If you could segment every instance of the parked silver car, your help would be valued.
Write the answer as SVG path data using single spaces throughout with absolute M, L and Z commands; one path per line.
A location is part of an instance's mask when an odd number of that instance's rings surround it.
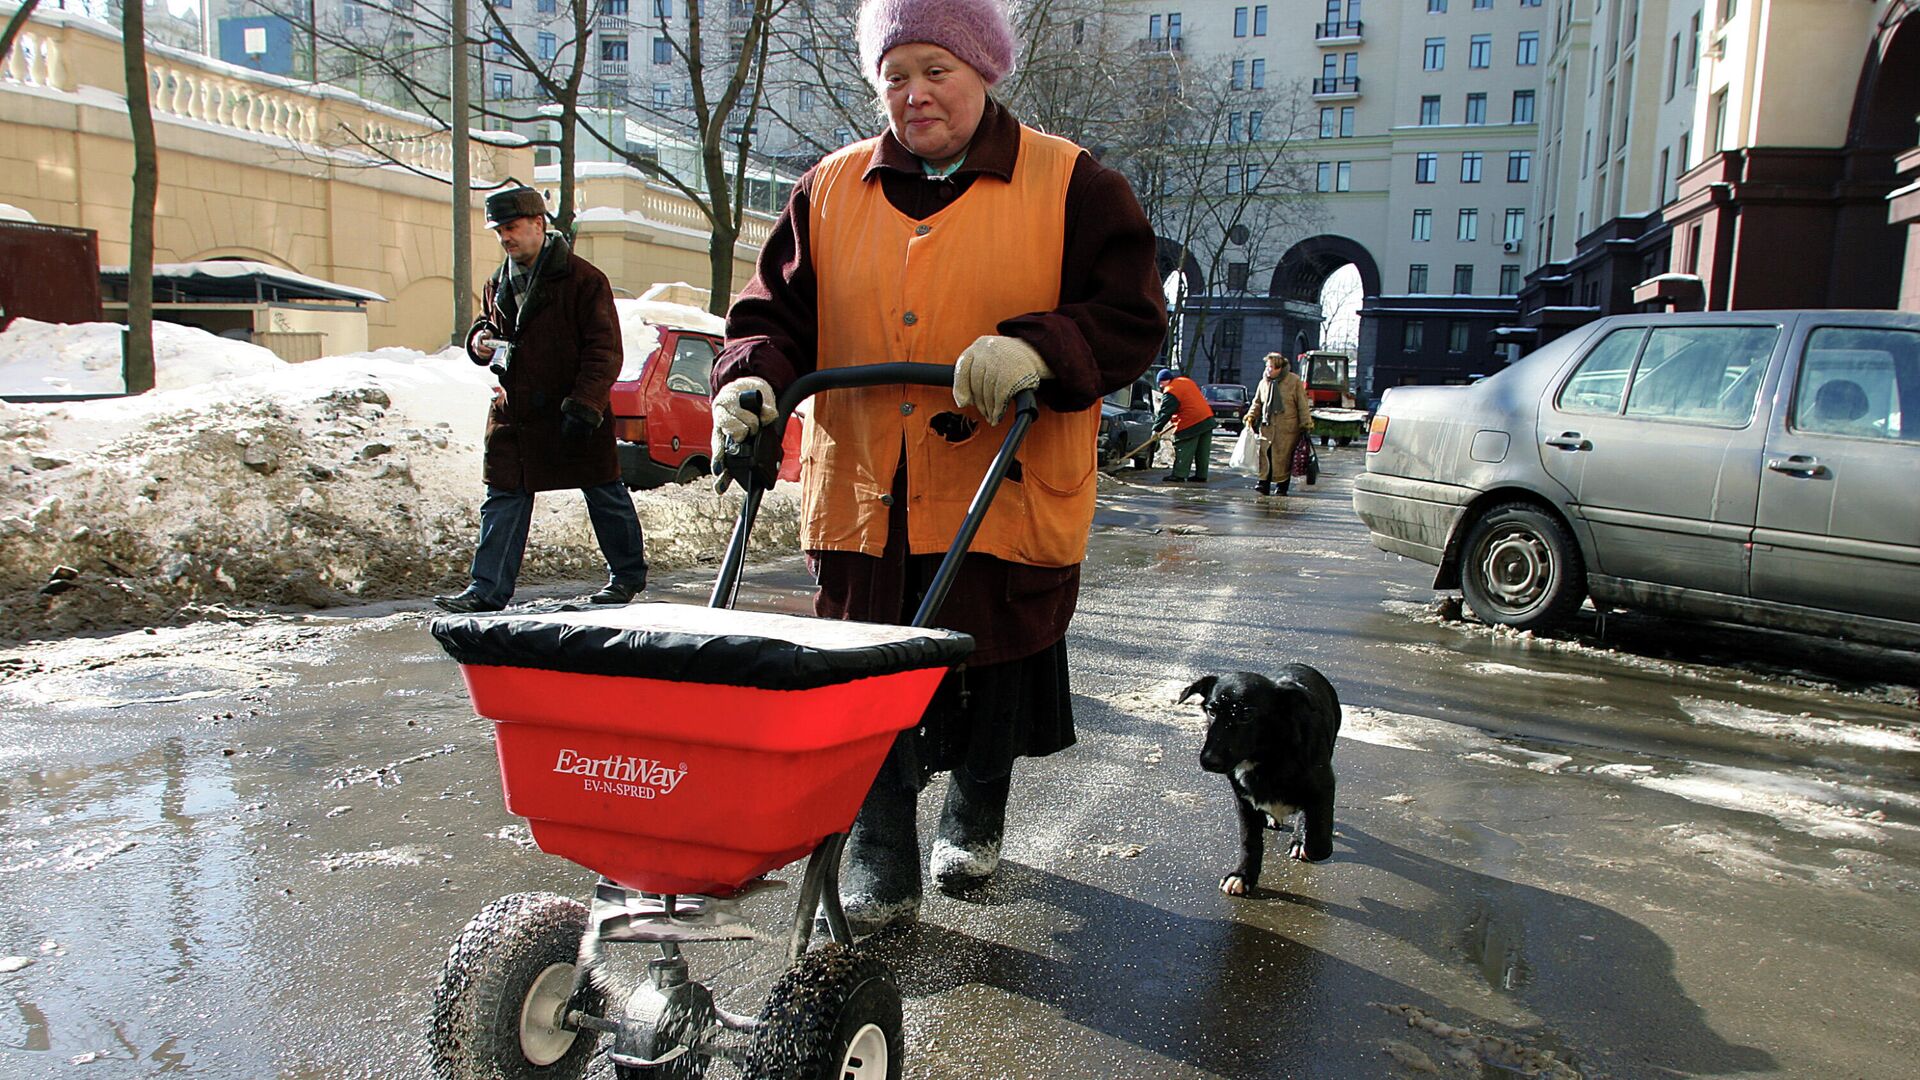
M 1478 618 L 1523 629 L 1551 626 L 1571 616 L 1587 596 L 1600 605 L 1920 646 L 1920 316 L 1880 311 L 1775 311 L 1622 316 L 1604 319 L 1551 343 L 1498 374 L 1469 386 L 1395 388 L 1386 393 L 1370 429 L 1366 473 L 1355 480 L 1354 505 L 1380 548 L 1439 566 L 1435 589 L 1460 588 Z

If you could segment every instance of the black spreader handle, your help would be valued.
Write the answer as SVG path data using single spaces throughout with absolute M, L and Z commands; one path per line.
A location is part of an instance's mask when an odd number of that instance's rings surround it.
M 941 608 L 966 553 L 1039 410 L 1032 390 L 1025 390 L 1014 396 L 1012 423 L 911 622 L 914 627 L 929 627 Z M 749 448 L 757 439 L 770 438 L 779 446 L 786 421 L 802 401 L 821 392 L 849 388 L 904 384 L 946 387 L 952 384 L 953 368 L 947 365 L 900 362 L 850 366 L 814 371 L 800 377 L 780 395 L 777 419 L 749 437 Z M 709 601 L 709 607 L 733 607 L 736 599 L 747 543 L 764 489 L 756 469 L 746 482 L 744 499 Z M 757 390 L 741 394 L 741 408 L 756 414 L 761 404 Z

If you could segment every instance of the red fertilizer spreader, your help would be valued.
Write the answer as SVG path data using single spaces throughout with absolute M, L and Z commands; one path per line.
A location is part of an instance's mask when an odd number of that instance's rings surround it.
M 942 679 L 973 650 L 965 634 L 928 628 L 1037 410 L 1030 391 L 1015 399 L 1014 421 L 910 626 L 855 623 L 732 609 L 746 547 L 761 497 L 777 470 L 782 425 L 801 401 L 824 389 L 895 384 L 950 385 L 951 367 L 878 363 L 804 375 L 780 398 L 779 419 L 746 445 L 730 447 L 721 467 L 745 487 L 745 497 L 708 607 L 652 602 L 598 609 L 438 618 L 431 631 L 460 666 L 475 710 L 493 723 L 507 809 L 527 819 L 535 844 L 601 875 L 589 904 L 545 891 L 505 896 L 482 909 L 452 945 L 435 994 L 428 1060 L 438 1077 L 527 1076 L 576 1080 L 586 1074 L 602 1037 L 619 1080 L 702 1077 L 715 1059 L 735 1062 L 746 1076 L 803 1080 L 898 1080 L 903 1060 L 900 991 L 884 962 L 857 949 L 838 899 L 838 868 L 847 832 L 895 736 L 918 722 Z M 728 1012 L 690 975 L 682 945 L 758 937 L 740 909 L 747 897 L 786 884 L 765 876 L 805 857 L 784 972 L 757 1017 Z M 624 993 L 609 985 L 600 960 L 613 941 L 656 945 L 646 980 Z M 832 941 L 813 948 L 816 912 Z

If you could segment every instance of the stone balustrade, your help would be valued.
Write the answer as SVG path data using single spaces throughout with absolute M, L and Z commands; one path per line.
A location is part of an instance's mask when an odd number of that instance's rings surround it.
M 446 175 L 452 168 L 451 134 L 430 118 L 392 109 L 331 86 L 303 83 L 159 45 L 148 46 L 149 89 L 156 117 L 169 117 L 251 136 L 279 139 L 316 151 L 392 160 L 423 171 Z M 117 95 L 124 92 L 124 71 L 117 30 L 103 22 L 68 13 L 40 10 L 29 21 L 0 70 L 0 91 L 9 85 L 72 93 L 83 87 L 97 87 Z M 477 141 L 470 148 L 475 180 L 481 183 L 527 171 L 524 149 Z

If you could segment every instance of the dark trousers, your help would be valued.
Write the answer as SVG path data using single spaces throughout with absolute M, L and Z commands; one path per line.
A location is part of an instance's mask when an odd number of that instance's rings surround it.
M 534 493 L 488 486 L 480 510 L 480 536 L 471 567 L 472 586 L 484 599 L 503 604 L 511 599 L 524 555 L 534 507 Z M 625 584 L 645 584 L 647 573 L 642 530 L 625 485 L 618 480 L 581 490 L 598 544 L 608 563 L 609 580 Z
M 1206 480 L 1208 475 L 1213 433 L 1218 423 L 1214 418 L 1209 418 L 1176 435 L 1174 447 L 1174 459 L 1171 475 L 1183 479 L 1187 477 L 1190 467 L 1194 480 Z

